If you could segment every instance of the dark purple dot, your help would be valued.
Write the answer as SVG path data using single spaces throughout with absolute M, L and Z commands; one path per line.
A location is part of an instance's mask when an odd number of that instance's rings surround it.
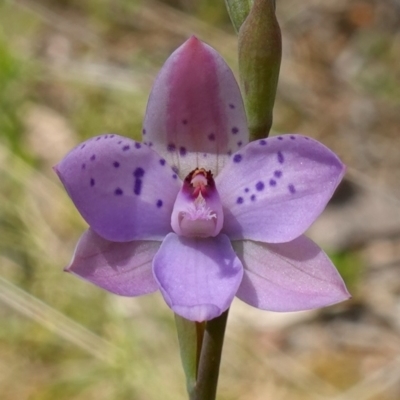
M 142 132 L 143 135 L 147 134 L 146 133 L 146 129 L 143 129 Z
M 95 181 L 92 177 L 90 180 L 90 185 L 92 188 L 95 184 Z
M 130 148 L 130 146 L 128 145 L 124 145 L 126 146 L 123 146 L 122 150 L 125 151 L 129 150 Z
M 251 195 L 250 199 L 251 197 L 251 201 L 255 201 L 256 200 L 256 196 L 254 194 L 252 195 Z
M 275 185 L 276 187 L 276 181 L 273 179 L 272 178 L 269 182 L 269 185 L 274 187 Z
M 161 208 L 163 204 L 163 201 L 159 199 L 156 204 L 158 208 Z
M 290 137 L 291 140 L 295 140 L 297 138 L 294 136 L 290 136 Z
M 94 153 L 90 158 L 91 161 L 94 161 L 96 159 L 96 155 Z
M 173 179 L 177 179 L 177 175 L 175 174 L 173 174 L 172 177 Z
M 278 178 L 282 177 L 282 171 L 278 170 L 274 171 L 274 175 L 277 179 Z
M 236 108 L 235 107 L 235 105 L 231 103 L 230 105 L 229 103 L 229 107 L 232 109 Z
M 136 178 L 134 184 L 134 194 L 139 195 L 140 195 L 142 187 L 142 180 L 138 178 Z
M 244 201 L 245 200 L 241 197 L 238 197 L 236 203 L 238 204 L 242 204 Z
M 177 166 L 173 166 L 172 169 L 177 175 L 179 172 L 179 170 Z
M 203 153 L 203 157 L 206 158 L 207 157 L 207 153 Z
M 118 161 L 114 161 L 113 164 L 114 167 L 117 168 L 121 165 L 120 164 Z
M 159 161 L 162 166 L 164 166 L 166 163 L 165 159 L 160 159 Z
M 108 137 L 108 135 L 106 135 L 105 134 L 104 139 L 107 139 Z
M 291 185 L 288 185 L 288 190 L 289 188 L 290 193 L 294 194 L 296 191 L 296 190 L 293 184 L 289 184 Z
M 249 188 L 245 188 L 244 190 L 247 194 L 249 192 Z
M 277 139 L 282 141 L 283 139 L 283 137 L 279 136 L 278 135 Z
M 112 138 L 116 135 L 113 134 L 109 136 L 111 137 L 109 138 Z
M 309 138 L 304 136 L 303 138 L 306 140 L 309 140 Z
M 266 145 L 267 143 L 267 141 L 263 139 L 259 141 L 259 144 L 262 145 Z
M 84 162 L 81 166 L 82 169 L 85 169 L 86 168 L 86 164 Z
M 98 141 L 102 138 L 100 136 L 96 138 L 96 141 Z
M 169 152 L 173 152 L 177 149 L 176 148 L 175 144 L 171 143 L 169 144 L 168 144 L 167 149 Z
M 117 142 L 117 144 L 121 144 L 123 142 L 121 140 Z
M 261 191 L 263 190 L 265 186 L 263 182 L 261 181 L 259 181 L 255 186 L 257 191 Z
M 81 149 L 85 148 L 86 144 L 82 144 L 84 145 L 81 145 L 80 149 Z
M 152 147 L 153 145 L 152 141 L 151 143 L 150 141 L 148 144 L 149 147 Z
M 142 148 L 141 147 L 141 144 L 137 142 L 135 144 L 135 148 L 138 149 Z
M 285 163 L 284 162 L 284 157 L 282 153 L 283 152 L 278 151 L 277 155 L 278 159 L 278 162 L 281 164 Z
M 182 122 L 184 125 L 187 125 L 188 121 L 187 119 L 183 119 Z
M 187 151 L 185 147 L 180 147 L 179 152 L 181 156 L 185 156 L 187 153 Z
M 135 169 L 134 174 L 135 178 L 142 178 L 144 176 L 145 172 L 143 168 L 139 167 Z
M 231 131 L 233 134 L 237 134 L 239 131 L 240 130 L 236 127 L 233 127 L 231 130 Z
M 118 188 L 116 188 L 114 192 L 115 194 L 115 195 L 119 196 L 123 194 L 123 193 L 122 189 Z
M 242 146 L 242 141 L 240 141 L 237 143 L 238 147 Z
M 231 156 L 232 155 L 232 151 L 230 149 L 227 153 L 228 156 Z
M 241 162 L 242 158 L 243 157 L 239 154 L 237 154 L 233 157 L 233 161 L 236 163 L 237 163 Z
M 208 139 L 211 141 L 215 141 L 215 137 L 216 138 L 214 133 L 210 133 L 208 136 Z

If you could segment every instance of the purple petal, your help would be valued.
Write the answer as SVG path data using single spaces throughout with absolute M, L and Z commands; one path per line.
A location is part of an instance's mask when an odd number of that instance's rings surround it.
M 245 269 L 243 280 L 236 295 L 243 301 L 255 307 L 271 311 L 296 311 L 313 309 L 330 305 L 347 300 L 350 296 L 341 277 L 325 253 L 313 242 L 304 235 L 290 242 L 278 244 L 266 244 L 250 241 L 242 241 L 233 242 L 234 248 L 242 262 Z
M 203 321 L 212 319 L 223 313 L 230 305 L 242 280 L 243 272 L 243 267 L 233 250 L 229 239 L 224 235 L 220 235 L 214 238 L 190 238 L 180 237 L 171 232 L 164 240 L 154 259 L 153 266 L 153 272 L 166 302 L 176 314 L 193 321 Z
M 345 167 L 335 154 L 317 141 L 298 135 L 286 135 L 256 141 L 249 144 L 241 151 L 233 155 L 230 161 L 216 179 L 216 183 L 224 209 L 224 227 L 222 231 L 232 239 L 248 239 L 271 243 L 287 242 L 301 235 L 311 225 L 324 209 L 345 172 Z
M 179 168 L 179 174 L 183 178 L 196 167 L 203 167 L 218 173 L 228 158 L 227 153 L 231 154 L 248 142 L 248 131 L 244 109 L 239 89 L 231 70 L 216 51 L 193 36 L 174 52 L 168 59 L 157 77 L 150 95 L 145 118 L 143 132 L 143 141 L 154 143 L 154 148 L 168 160 L 170 164 Z
M 171 230 L 170 219 L 175 199 L 181 185 L 174 172 L 157 153 L 146 146 L 127 138 L 115 135 L 103 135 L 89 140 L 78 146 L 67 155 L 55 168 L 58 175 L 75 205 L 84 218 L 94 231 L 104 238 L 113 241 L 149 240 L 153 239 L 160 240 Z
M 78 276 L 96 285 L 113 293 L 123 296 L 137 296 L 153 292 L 158 290 L 158 286 L 153 277 L 152 270 L 152 261 L 155 254 L 158 250 L 160 246 L 161 242 L 149 241 L 125 242 L 124 243 L 112 242 L 105 240 L 89 229 L 83 234 L 78 243 L 71 263 L 66 269 L 66 271 Z

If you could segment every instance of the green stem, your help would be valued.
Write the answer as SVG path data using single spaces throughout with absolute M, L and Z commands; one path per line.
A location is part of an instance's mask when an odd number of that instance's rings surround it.
M 225 332 L 229 309 L 220 316 L 207 322 L 205 327 L 200 357 L 198 366 L 196 383 L 189 394 L 191 400 L 215 400 L 219 374 L 219 370 Z

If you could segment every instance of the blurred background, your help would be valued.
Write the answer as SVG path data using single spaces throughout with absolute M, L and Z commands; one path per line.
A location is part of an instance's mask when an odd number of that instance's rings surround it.
M 139 139 L 147 98 L 155 75 L 169 54 L 193 33 L 217 49 L 237 74 L 236 39 L 222 0 L 7 0 L 0 1 L 0 400 L 178 400 L 186 398 L 172 314 L 158 294 L 133 299 L 116 297 L 62 272 L 85 225 L 50 168 L 80 141 L 99 133 L 113 132 Z M 219 400 L 398 400 L 400 396 L 400 13 L 400 0 L 277 0 L 277 12 L 283 34 L 284 52 L 272 133 L 300 132 L 318 139 L 338 153 L 348 166 L 347 178 L 318 222 L 311 228 L 309 235 L 328 252 L 344 277 L 353 296 L 351 301 L 318 311 L 281 314 L 260 312 L 236 300 L 233 304 L 226 337 L 219 388 Z

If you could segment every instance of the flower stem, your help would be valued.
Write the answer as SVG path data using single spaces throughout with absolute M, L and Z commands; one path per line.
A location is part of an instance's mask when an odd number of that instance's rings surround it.
M 220 316 L 207 322 L 205 327 L 198 368 L 196 383 L 189 394 L 191 400 L 215 400 L 219 374 L 219 370 L 224 338 L 229 309 Z

